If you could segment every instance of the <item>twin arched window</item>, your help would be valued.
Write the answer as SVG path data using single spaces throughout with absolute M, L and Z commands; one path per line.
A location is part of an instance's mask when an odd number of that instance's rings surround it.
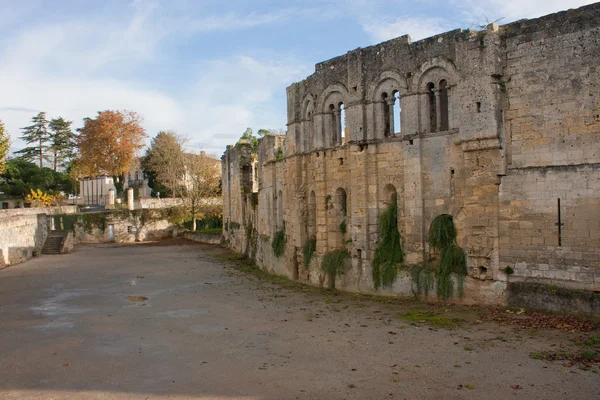
M 429 82 L 426 87 L 426 88 L 428 102 L 429 132 L 445 131 L 449 130 L 449 115 L 448 108 L 449 104 L 448 97 L 448 85 L 446 80 L 441 80 L 439 83 L 437 89 L 433 82 Z

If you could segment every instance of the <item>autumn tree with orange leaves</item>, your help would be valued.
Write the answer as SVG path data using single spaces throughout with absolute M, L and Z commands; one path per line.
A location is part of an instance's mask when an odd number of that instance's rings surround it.
M 77 140 L 79 154 L 75 164 L 76 175 L 83 176 L 96 177 L 104 175 L 119 177 L 129 172 L 136 159 L 137 154 L 144 146 L 144 140 L 147 136 L 145 130 L 141 125 L 142 119 L 137 113 L 130 111 L 116 111 L 109 110 L 98 112 L 97 118 L 85 118 L 83 127 L 78 129 L 79 133 Z

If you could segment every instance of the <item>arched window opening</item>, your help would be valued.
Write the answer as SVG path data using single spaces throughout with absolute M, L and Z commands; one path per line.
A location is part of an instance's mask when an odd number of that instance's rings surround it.
M 429 132 L 433 132 L 437 131 L 437 107 L 436 100 L 435 87 L 434 83 L 431 82 L 427 84 L 427 90 L 429 114 Z
M 339 144 L 343 144 L 345 143 L 348 136 L 346 128 L 345 110 L 344 105 L 345 104 L 341 103 L 339 105 L 339 137 Z
M 332 145 L 336 145 L 337 141 L 338 123 L 338 118 L 337 118 L 335 106 L 332 104 L 330 104 L 329 108 L 331 115 L 331 143 Z
M 394 100 L 394 106 L 393 110 L 394 124 L 394 133 L 400 133 L 401 131 L 401 109 L 400 96 L 398 91 L 393 92 Z
M 384 129 L 384 137 L 388 137 L 391 136 L 390 115 L 390 107 L 388 101 L 388 95 L 385 91 L 382 95 L 383 117 L 384 125 L 383 123 Z
M 394 185 L 390 184 L 389 184 L 385 186 L 384 191 L 384 200 L 385 206 L 389 206 L 394 203 L 397 199 L 397 191 Z
M 440 83 L 439 95 L 440 109 L 440 131 L 447 131 L 449 128 L 448 96 L 447 81 L 443 79 Z

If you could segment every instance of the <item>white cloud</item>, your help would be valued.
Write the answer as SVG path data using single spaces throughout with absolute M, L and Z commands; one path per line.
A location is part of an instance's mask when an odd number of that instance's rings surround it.
M 167 20 L 154 21 L 155 5 L 135 2 L 131 16 L 108 19 L 104 16 L 31 26 L 12 34 L 10 40 L 0 42 L 0 86 L 6 95 L 0 97 L 0 115 L 13 139 L 13 150 L 22 148 L 24 143 L 17 139 L 21 134 L 20 128 L 29 125 L 32 117 L 40 111 L 46 111 L 49 118 L 61 116 L 74 121 L 74 127 L 79 127 L 83 118 L 95 116 L 97 111 L 108 109 L 130 109 L 142 115 L 149 136 L 154 136 L 160 129 L 174 129 L 190 138 L 191 142 L 213 153 L 221 153 L 227 144 L 233 144 L 246 127 L 276 127 L 285 125 L 285 86 L 311 71 L 294 60 L 270 61 L 242 55 L 200 63 L 184 87 L 157 89 L 152 81 L 121 78 L 112 73 L 115 69 L 148 65 L 160 60 L 162 41 L 170 35 L 190 34 L 190 26 L 172 24 Z M 252 14 L 242 17 L 229 14 L 221 17 L 208 17 L 191 26 L 195 33 L 208 30 L 239 29 L 273 22 L 280 17 L 276 14 Z M 280 96 L 280 107 L 270 107 L 274 97 Z
M 447 22 L 436 18 L 400 17 L 395 19 L 372 18 L 363 21 L 362 26 L 366 33 L 368 33 L 374 42 L 381 42 L 407 34 L 410 35 L 411 39 L 414 41 L 429 37 L 446 31 L 452 29 Z
M 476 0 L 453 0 L 454 5 L 462 9 L 469 14 L 476 18 L 472 23 L 481 25 L 502 18 L 500 24 L 519 19 L 528 18 L 534 18 L 553 13 L 594 3 L 596 0 L 529 0 L 525 1 L 521 0 L 488 0 L 484 1 Z

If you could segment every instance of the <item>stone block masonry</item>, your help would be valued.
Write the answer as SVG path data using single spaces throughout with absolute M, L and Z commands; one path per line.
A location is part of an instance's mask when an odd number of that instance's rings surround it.
M 319 266 L 324 253 L 345 247 L 351 254 L 351 267 L 344 276 L 336 278 L 335 286 L 346 290 L 374 293 L 370 267 L 379 238 L 378 218 L 397 193 L 398 225 L 408 264 L 429 258 L 428 233 L 430 222 L 440 214 L 451 214 L 457 227 L 459 244 L 467 251 L 469 272 L 464 302 L 504 305 L 508 300 L 509 282 L 549 284 L 577 290 L 600 291 L 600 63 L 600 2 L 586 7 L 501 26 L 491 24 L 482 31 L 456 30 L 416 42 L 404 36 L 366 48 L 360 48 L 316 65 L 315 74 L 287 88 L 288 130 L 286 136 L 267 136 L 260 142 L 258 154 L 253 154 L 247 142 L 228 147 L 223 157 L 224 236 L 231 248 L 254 257 L 261 268 L 315 285 L 328 285 Z M 396 284 L 380 293 L 410 295 L 409 278 L 401 274 Z M 277 258 L 270 245 L 277 231 L 285 230 L 285 252 Z M 316 252 L 309 265 L 303 260 L 302 248 L 310 239 L 316 239 Z M 509 266 L 516 272 L 511 275 L 504 273 Z

